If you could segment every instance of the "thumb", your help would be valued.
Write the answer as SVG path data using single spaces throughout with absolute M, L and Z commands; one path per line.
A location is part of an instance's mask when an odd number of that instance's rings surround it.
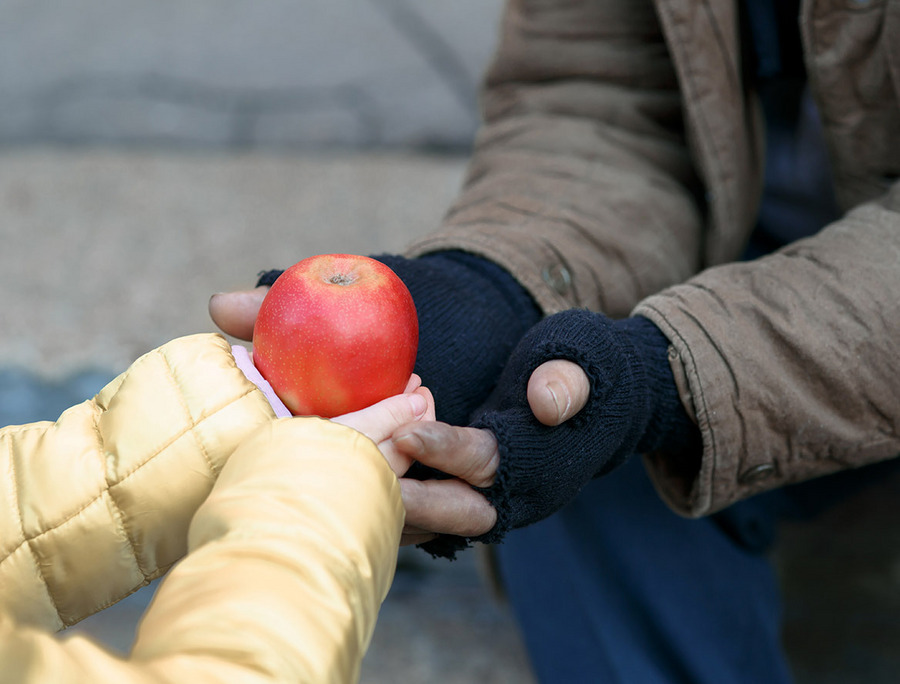
M 388 398 L 361 410 L 333 418 L 332 420 L 360 431 L 378 444 L 386 440 L 402 425 L 424 419 L 433 419 L 434 411 L 434 402 L 430 391 L 424 387 L 418 387 L 414 391 Z
M 210 316 L 214 324 L 226 334 L 242 340 L 251 341 L 253 334 L 253 330 L 260 306 L 269 288 L 264 286 L 252 290 L 231 292 L 215 294 L 211 297 L 208 306 Z
M 590 390 L 590 385 L 587 375 L 575 362 L 557 359 L 543 363 L 535 369 L 529 380 L 527 388 L 527 398 L 531 409 L 538 421 L 549 426 L 559 425 L 578 413 L 586 405 Z

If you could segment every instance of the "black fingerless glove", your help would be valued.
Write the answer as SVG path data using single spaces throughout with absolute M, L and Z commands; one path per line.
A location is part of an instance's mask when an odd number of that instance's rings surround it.
M 618 321 L 584 310 L 571 310 L 548 317 L 530 330 L 517 346 L 495 390 L 472 425 L 491 430 L 499 441 L 500 461 L 493 486 L 480 490 L 497 510 L 498 520 L 493 530 L 473 540 L 496 544 L 509 531 L 544 519 L 573 499 L 591 478 L 606 474 L 626 461 L 631 455 L 666 448 L 699 448 L 700 432 L 683 409 L 668 362 L 668 340 L 650 320 L 638 316 Z M 591 389 L 587 404 L 577 415 L 557 427 L 548 427 L 536 420 L 527 403 L 526 390 L 532 371 L 552 358 L 572 360 L 588 373 Z
M 541 313 L 527 291 L 504 269 L 481 257 L 459 251 L 446 251 L 412 259 L 391 255 L 378 255 L 373 257 L 393 269 L 409 289 L 417 309 L 420 332 L 415 371 L 434 395 L 438 420 L 456 425 L 466 425 L 473 411 L 483 403 L 495 386 L 510 353 L 524 333 L 540 319 Z M 268 271 L 261 274 L 258 285 L 271 285 L 282 271 Z

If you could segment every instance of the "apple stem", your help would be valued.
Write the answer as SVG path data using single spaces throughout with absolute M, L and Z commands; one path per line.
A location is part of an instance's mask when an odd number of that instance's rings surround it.
M 332 284 L 344 286 L 353 284 L 357 279 L 354 275 L 350 274 L 335 274 L 327 280 Z

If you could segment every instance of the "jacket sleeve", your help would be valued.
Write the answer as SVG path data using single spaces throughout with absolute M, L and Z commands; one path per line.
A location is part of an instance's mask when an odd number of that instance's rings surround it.
M 627 315 L 640 299 L 693 275 L 700 265 L 703 220 L 696 199 L 699 187 L 685 138 L 681 98 L 677 78 L 651 1 L 622 2 L 617 0 L 509 0 L 503 17 L 501 42 L 482 92 L 484 121 L 462 191 L 439 231 L 411 245 L 410 256 L 446 249 L 459 249 L 483 255 L 511 271 L 547 314 L 571 307 L 587 307 L 616 317 Z
M 142 357 L 94 398 L 64 412 L 57 421 L 6 427 L 0 434 L 0 607 L 15 621 L 48 629 L 62 629 L 110 605 L 160 576 L 186 552 L 188 523 L 236 446 L 259 426 L 275 418 L 266 399 L 236 366 L 227 341 L 218 335 L 201 335 L 178 339 Z
M 694 413 L 703 436 L 703 458 L 674 459 L 663 453 L 648 457 L 649 469 L 663 498 L 678 512 L 692 516 L 706 515 L 752 494 L 833 472 L 896 457 L 900 452 L 900 295 L 900 182 L 880 200 L 861 205 L 813 237 L 799 241 L 763 259 L 710 269 L 685 283 L 642 302 L 635 311 L 655 321 L 672 342 L 671 364 L 682 387 L 685 405 Z
M 228 682 L 234 684 L 349 682 L 358 680 L 360 662 L 372 635 L 377 613 L 392 581 L 404 515 L 398 482 L 374 443 L 349 428 L 317 418 L 287 418 L 262 427 L 231 456 L 208 499 L 200 507 L 189 528 L 189 554 L 165 577 L 140 625 L 131 656 L 117 659 L 80 635 L 59 643 L 40 631 L 18 627 L 0 617 L 0 683 L 29 681 L 76 682 Z

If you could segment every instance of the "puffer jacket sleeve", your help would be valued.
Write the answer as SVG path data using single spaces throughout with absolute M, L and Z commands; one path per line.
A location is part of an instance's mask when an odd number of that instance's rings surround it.
M 0 432 L 0 607 L 14 621 L 47 629 L 62 629 L 118 601 L 158 577 L 186 553 L 188 524 L 235 447 L 258 427 L 275 419 L 265 396 L 237 369 L 228 342 L 219 335 L 198 335 L 175 340 L 143 356 L 92 399 L 69 409 L 57 421 L 7 427 Z
M 484 122 L 462 190 L 438 231 L 414 243 L 407 254 L 414 256 L 445 249 L 459 249 L 484 256 L 511 271 L 547 314 L 572 307 L 586 307 L 616 317 L 625 316 L 640 299 L 695 274 L 701 263 L 703 220 L 697 199 L 699 185 L 688 147 L 678 81 L 653 4 L 648 0 L 508 0 L 502 26 L 501 41 L 482 93 Z
M 36 630 L 17 628 L 8 619 L 0 624 L 0 682 L 128 683 L 225 682 L 232 684 L 351 682 L 358 680 L 361 658 L 371 638 L 378 610 L 392 581 L 404 515 L 398 482 L 374 443 L 349 428 L 317 418 L 287 418 L 262 427 L 230 457 L 208 499 L 200 507 L 190 526 L 188 556 L 165 577 L 139 628 L 130 657 L 116 658 L 79 635 L 61 643 Z
M 672 459 L 670 454 L 649 455 L 650 472 L 663 498 L 677 511 L 689 516 L 707 515 L 753 494 L 838 471 L 900 456 L 900 187 L 897 181 L 884 197 L 857 207 L 813 237 L 792 244 L 760 260 L 716 267 L 640 303 L 635 312 L 653 320 L 673 343 L 670 358 L 686 406 L 694 414 L 703 436 L 703 456 Z

